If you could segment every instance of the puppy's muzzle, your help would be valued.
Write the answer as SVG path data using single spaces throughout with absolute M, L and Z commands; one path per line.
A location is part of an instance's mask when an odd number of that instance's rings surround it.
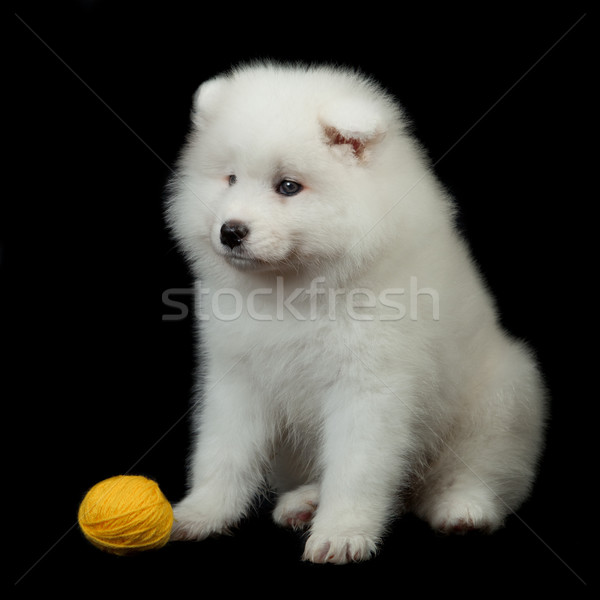
M 241 245 L 244 239 L 249 234 L 249 228 L 242 223 L 235 221 L 228 221 L 222 225 L 220 232 L 220 240 L 222 244 L 227 246 L 232 249 Z

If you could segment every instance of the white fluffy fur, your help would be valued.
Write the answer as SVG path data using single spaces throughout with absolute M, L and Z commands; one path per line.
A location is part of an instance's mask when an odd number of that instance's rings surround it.
M 173 180 L 167 214 L 169 223 L 197 277 L 202 375 L 198 393 L 197 436 L 191 465 L 189 494 L 176 506 L 172 539 L 198 539 L 227 530 L 246 514 L 256 496 L 267 484 L 279 494 L 273 518 L 283 526 L 309 527 L 304 556 L 305 560 L 340 563 L 366 559 L 374 553 L 390 520 L 400 508 L 410 508 L 436 528 L 445 531 L 498 528 L 529 493 L 541 444 L 544 408 L 543 385 L 529 350 L 500 329 L 494 305 L 453 222 L 453 204 L 436 179 L 417 143 L 410 136 L 400 108 L 379 86 L 356 72 L 326 67 L 285 66 L 267 63 L 243 66 L 203 84 L 194 99 L 193 128 Z M 222 224 L 241 221 L 250 230 L 239 246 L 232 249 L 219 239 Z M 304 186 L 295 196 L 284 196 L 276 190 L 284 179 Z

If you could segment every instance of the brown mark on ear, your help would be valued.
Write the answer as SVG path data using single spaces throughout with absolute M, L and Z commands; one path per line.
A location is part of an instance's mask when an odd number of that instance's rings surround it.
M 382 132 L 363 134 L 356 132 L 341 132 L 333 126 L 323 124 L 323 128 L 328 145 L 333 146 L 339 146 L 348 145 L 355 158 L 362 161 L 365 157 L 365 151 L 371 146 L 382 140 L 385 134 Z
M 324 129 L 329 145 L 350 145 L 355 156 L 360 159 L 364 152 L 366 143 L 358 137 L 347 137 L 343 135 L 338 130 L 331 126 L 325 126 Z

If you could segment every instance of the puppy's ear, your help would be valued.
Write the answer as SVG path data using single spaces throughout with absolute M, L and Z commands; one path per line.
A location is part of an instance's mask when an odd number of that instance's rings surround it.
M 201 128 L 208 123 L 218 106 L 224 81 L 220 76 L 206 81 L 199 86 L 194 95 L 193 100 L 192 116 L 195 124 Z
M 356 99 L 347 99 L 342 103 L 337 103 L 323 111 L 320 119 L 326 141 L 332 147 L 339 148 L 346 153 L 350 152 L 359 161 L 368 160 L 368 150 L 381 141 L 385 137 L 386 129 L 379 107 L 367 102 Z

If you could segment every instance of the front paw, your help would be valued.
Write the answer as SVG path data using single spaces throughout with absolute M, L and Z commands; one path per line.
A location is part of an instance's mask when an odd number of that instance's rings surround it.
M 170 538 L 171 541 L 199 541 L 205 539 L 210 536 L 229 533 L 229 527 L 233 524 L 224 518 L 217 515 L 210 515 L 208 511 L 192 499 L 185 499 L 173 508 L 174 520 Z
M 377 549 L 377 544 L 375 539 L 369 536 L 356 533 L 348 535 L 324 535 L 312 534 L 307 540 L 303 556 L 303 560 L 322 564 L 327 563 L 342 564 L 367 560 L 373 556 Z

